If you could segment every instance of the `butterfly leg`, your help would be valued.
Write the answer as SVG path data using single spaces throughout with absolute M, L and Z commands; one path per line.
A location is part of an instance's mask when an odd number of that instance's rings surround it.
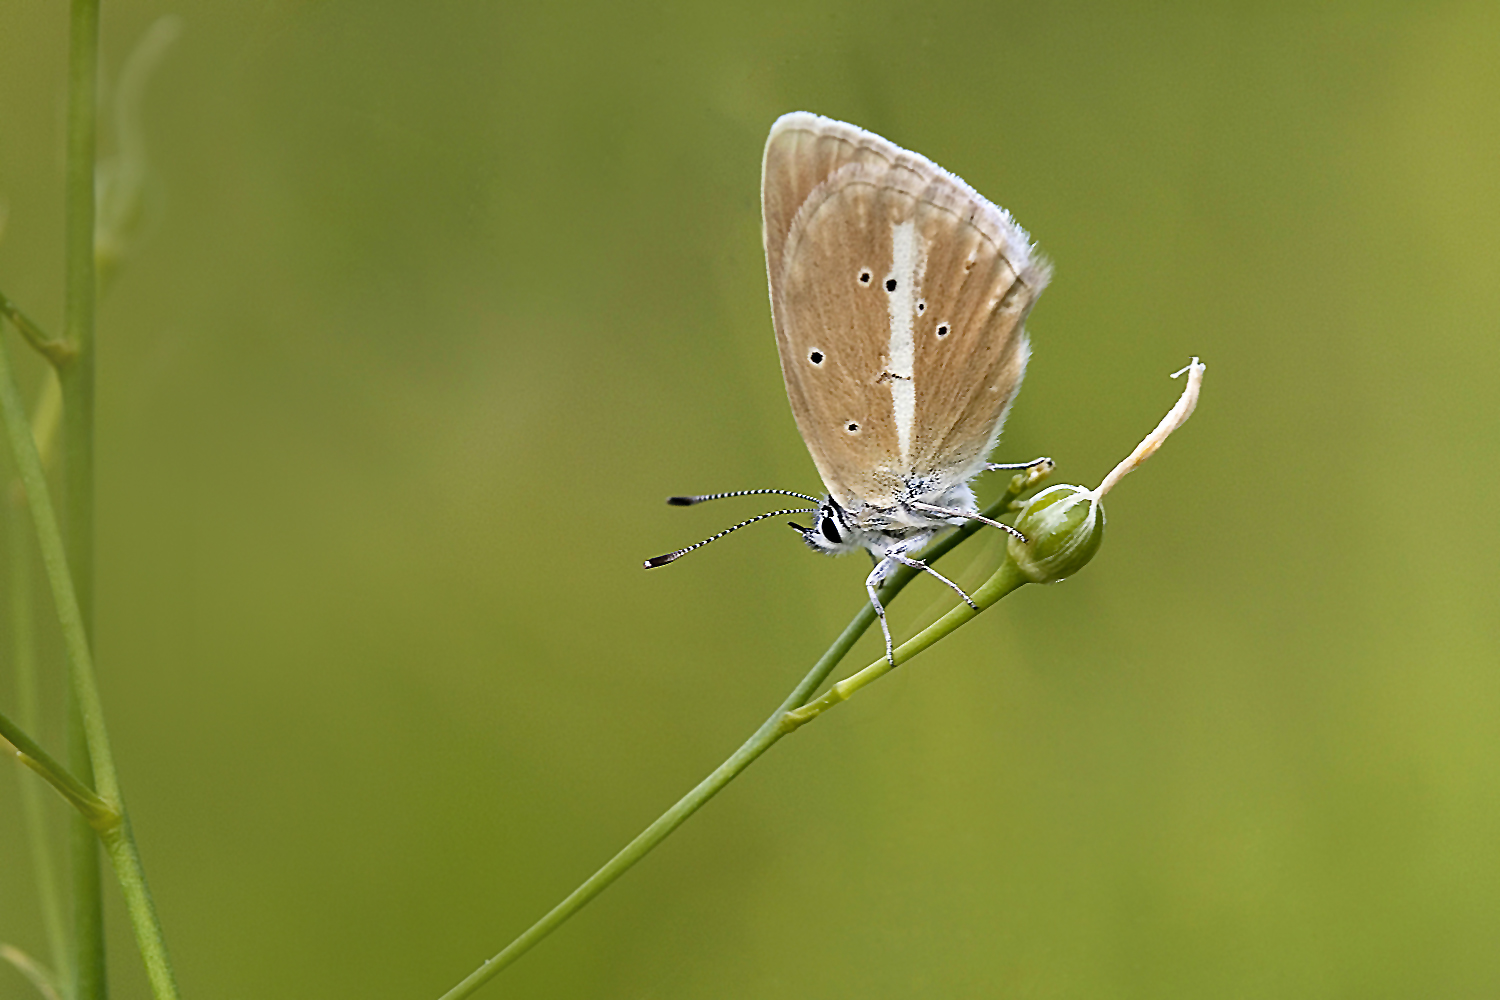
M 1006 471 L 1027 470 L 1045 468 L 1050 471 L 1050 467 L 1055 464 L 1050 457 L 1042 457 L 1037 459 L 1021 463 L 1006 463 L 1000 464 L 986 463 L 982 471 Z
M 889 557 L 906 566 L 926 572 L 952 589 L 972 608 L 977 611 L 980 609 L 964 590 L 924 562 L 901 554 L 894 554 Z
M 886 562 L 882 560 L 868 576 L 866 582 L 866 587 L 870 602 L 876 613 L 881 627 L 884 638 L 886 657 L 894 669 L 895 665 L 894 652 L 892 639 L 886 618 L 886 612 L 878 596 L 877 590 L 879 583 L 883 581 Z
M 1026 538 L 1020 531 L 1013 527 L 986 517 L 976 512 L 938 506 L 916 501 L 909 501 L 906 505 L 914 509 L 948 516 L 975 520 L 999 529 L 1024 542 Z

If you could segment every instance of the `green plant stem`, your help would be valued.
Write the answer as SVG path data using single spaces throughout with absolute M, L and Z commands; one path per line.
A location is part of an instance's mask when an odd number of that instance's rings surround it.
M 55 366 L 59 366 L 72 360 L 75 355 L 73 348 L 65 341 L 53 339 L 42 330 L 40 326 L 17 307 L 14 302 L 0 292 L 0 314 L 10 319 L 29 344 L 46 358 Z
M 440 1000 L 459 1000 L 470 995 L 557 928 L 634 865 L 770 747 L 801 724 L 787 725 L 791 712 L 805 704 L 860 637 L 875 621 L 874 607 L 867 603 L 782 703 L 737 751 L 548 913 L 444 995 Z M 1050 463 L 1013 477 L 1006 493 L 983 513 L 991 519 L 1003 516 L 1020 494 L 1038 484 L 1053 469 Z M 972 520 L 925 549 L 922 558 L 931 564 L 983 527 Z M 902 566 L 880 590 L 881 603 L 887 606 L 920 571 Z M 968 615 L 947 627 L 944 635 L 978 613 L 962 605 Z M 906 659 L 942 636 L 936 633 L 918 648 L 907 653 Z M 947 615 L 920 635 L 933 631 L 949 619 Z M 990 604 L 1004 594 L 998 592 L 988 597 Z M 917 639 L 902 645 L 904 651 Z
M 68 836 L 72 899 L 73 954 L 69 967 L 69 1000 L 107 1000 L 108 994 L 103 907 L 103 887 L 96 832 L 81 815 L 75 814 L 68 819 Z M 92 777 L 84 722 L 70 690 L 68 710 L 68 760 Z
M 40 716 L 35 638 L 35 620 L 32 599 L 34 580 L 30 537 L 26 527 L 25 497 L 18 481 L 8 490 L 10 501 L 7 510 L 11 648 L 16 680 L 17 722 L 26 732 L 38 732 Z M 68 942 L 41 788 L 28 779 L 20 782 L 20 805 L 37 885 L 38 897 L 53 968 L 59 974 L 68 967 Z
M 33 517 L 39 545 L 63 635 L 73 693 L 97 793 L 118 814 L 115 822 L 97 827 L 84 824 L 92 835 L 96 830 L 110 858 L 123 893 L 152 988 L 157 1000 L 175 1000 L 178 994 L 159 925 L 144 878 L 122 798 L 105 724 L 82 612 L 70 573 L 63 541 L 38 454 L 14 378 L 7 348 L 0 340 L 0 409 Z M 82 975 L 74 984 L 84 983 Z
M 44 967 L 30 955 L 11 945 L 0 943 L 0 959 L 9 963 L 28 979 L 45 1000 L 62 1000 L 55 972 Z
M 873 608 L 867 603 L 777 710 L 729 758 L 535 924 L 444 995 L 441 1000 L 458 1000 L 471 994 L 550 933 L 622 875 L 785 734 L 780 724 L 781 716 L 807 699 L 875 620 Z
M 101 832 L 100 836 L 122 894 L 149 982 L 156 1000 L 180 1000 L 170 959 L 128 816 L 122 810 L 121 819 L 116 826 Z
M 64 338 L 77 353 L 59 372 L 64 402 L 64 499 L 77 631 L 68 641 L 86 650 L 92 633 L 93 577 L 93 486 L 94 344 L 96 283 L 94 241 L 99 29 L 99 0 L 72 0 L 70 7 L 65 213 Z M 74 910 L 74 949 L 70 992 L 74 1000 L 105 1000 L 107 993 L 101 876 L 95 832 L 80 816 L 70 822 Z M 69 767 L 84 781 L 95 785 L 107 799 L 114 800 L 113 775 L 92 774 L 93 758 L 101 753 L 87 732 L 91 726 L 102 730 L 102 721 L 85 702 L 78 683 L 73 684 L 69 712 Z M 33 513 L 40 498 L 28 482 Z
M 13 746 L 20 762 L 35 772 L 50 784 L 83 814 L 97 830 L 118 822 L 118 815 L 113 807 L 80 781 L 50 755 L 18 724 L 0 712 L 0 735 Z
M 973 618 L 997 601 L 1030 581 L 1008 556 L 998 571 L 971 595 L 979 610 L 960 603 L 936 622 L 894 650 L 894 659 L 898 665 L 910 659 Z M 833 685 L 820 697 L 786 713 L 782 724 L 790 732 L 816 718 L 828 709 L 846 700 L 859 690 L 893 669 L 891 663 L 883 656 L 865 668 Z

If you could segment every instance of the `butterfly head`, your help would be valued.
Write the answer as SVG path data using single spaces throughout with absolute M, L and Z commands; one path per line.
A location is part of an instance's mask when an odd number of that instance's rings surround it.
M 808 546 L 816 551 L 832 555 L 841 555 L 865 547 L 862 530 L 853 525 L 847 512 L 828 495 L 821 500 L 813 524 L 810 528 L 790 521 L 789 525 L 799 532 Z

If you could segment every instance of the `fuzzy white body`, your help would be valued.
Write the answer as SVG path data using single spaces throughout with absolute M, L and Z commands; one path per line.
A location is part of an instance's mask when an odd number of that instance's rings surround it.
M 830 555 L 842 555 L 863 549 L 871 555 L 874 565 L 865 582 L 866 591 L 882 625 L 888 656 L 894 664 L 894 651 L 878 589 L 898 566 L 907 565 L 927 572 L 946 584 L 972 605 L 972 601 L 957 585 L 911 555 L 923 549 L 941 528 L 964 523 L 967 519 L 957 515 L 935 514 L 908 506 L 913 502 L 946 508 L 958 512 L 977 514 L 974 492 L 966 483 L 958 483 L 940 491 L 930 491 L 903 498 L 891 509 L 878 509 L 868 505 L 856 512 L 844 511 L 831 496 L 824 497 L 819 506 L 817 524 L 803 533 L 804 540 L 814 550 Z

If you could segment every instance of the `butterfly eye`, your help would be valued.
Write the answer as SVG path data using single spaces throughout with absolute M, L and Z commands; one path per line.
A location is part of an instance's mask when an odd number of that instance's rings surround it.
M 863 269 L 859 275 L 859 281 L 863 284 L 869 284 L 872 279 L 872 273 L 867 269 Z
M 919 300 L 917 304 L 917 311 L 919 315 L 925 312 L 925 300 Z
M 824 537 L 834 544 L 840 544 L 842 539 L 837 529 L 836 522 L 832 516 L 824 516 L 820 522 L 820 530 Z
M 814 350 L 809 353 L 809 361 L 815 365 L 821 365 L 824 360 L 824 353 Z
M 846 431 L 850 433 L 856 433 L 859 429 L 859 424 L 855 422 L 851 422 L 846 425 Z
M 950 327 L 946 324 L 940 324 L 937 328 L 936 333 L 938 337 L 945 337 L 950 331 Z
M 889 278 L 885 283 L 885 287 L 888 292 L 894 292 L 897 287 L 897 282 L 895 278 Z

